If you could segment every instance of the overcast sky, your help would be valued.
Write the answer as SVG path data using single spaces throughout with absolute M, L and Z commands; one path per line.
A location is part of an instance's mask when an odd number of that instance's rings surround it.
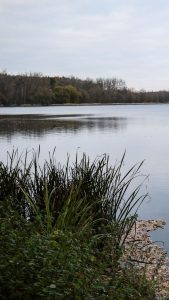
M 40 72 L 47 75 L 54 75 L 65 76 L 72 75 L 84 78 L 89 77 L 93 78 L 104 77 L 116 77 L 124 79 L 128 87 L 151 90 L 165 89 L 169 90 L 169 0 L 0 0 L 0 70 L 6 69 L 9 73 Z

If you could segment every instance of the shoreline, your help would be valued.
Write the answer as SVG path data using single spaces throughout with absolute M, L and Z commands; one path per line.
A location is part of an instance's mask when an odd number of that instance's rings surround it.
M 44 105 L 38 104 L 30 105 L 32 104 L 22 104 L 18 106 L 19 105 L 12 105 L 8 106 L 0 105 L 0 107 L 6 108 L 21 107 L 47 107 L 64 106 L 114 106 L 119 105 L 124 106 L 129 105 L 134 106 L 147 105 L 168 105 L 169 103 L 169 102 L 151 102 L 147 103 L 149 102 L 132 103 L 128 102 L 124 103 L 118 102 L 120 103 L 81 103 L 77 104 L 73 103 L 57 104 Z
M 160 299 L 164 297 L 169 297 L 169 266 L 167 265 L 169 262 L 169 258 L 167 257 L 167 253 L 163 247 L 158 245 L 156 241 L 152 241 L 150 237 L 150 232 L 158 229 L 163 229 L 166 224 L 166 222 L 162 220 L 138 220 L 135 225 L 132 229 L 127 238 L 124 245 L 124 253 L 121 262 L 123 266 L 128 267 L 134 267 L 139 274 L 144 276 L 145 275 L 148 280 L 153 280 L 155 284 L 155 288 L 157 299 Z

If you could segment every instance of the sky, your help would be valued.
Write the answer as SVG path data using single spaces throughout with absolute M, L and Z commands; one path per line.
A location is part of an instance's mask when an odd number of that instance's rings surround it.
M 124 79 L 129 88 L 151 90 L 169 90 L 169 0 L 0 0 L 0 71 L 6 70 L 9 73 L 15 74 L 20 73 L 39 72 L 51 76 L 68 76 L 72 75 L 77 77 L 84 78 L 115 77 Z

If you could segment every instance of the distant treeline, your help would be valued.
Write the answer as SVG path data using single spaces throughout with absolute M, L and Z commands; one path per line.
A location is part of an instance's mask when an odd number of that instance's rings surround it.
M 35 105 L 39 104 L 42 105 L 63 104 L 72 103 L 76 104 L 91 103 L 141 103 L 145 102 L 150 103 L 164 103 L 169 102 L 169 91 L 147 92 L 143 90 L 137 92 L 127 88 L 124 80 L 116 78 L 106 78 L 108 79 L 99 78 L 95 80 L 88 78 L 83 80 L 75 77 L 61 77 L 57 76 L 53 77 L 44 76 L 39 73 L 34 73 L 19 75 L 11 75 L 1 71 L 0 76 L 0 105 L 6 106 L 21 105 Z

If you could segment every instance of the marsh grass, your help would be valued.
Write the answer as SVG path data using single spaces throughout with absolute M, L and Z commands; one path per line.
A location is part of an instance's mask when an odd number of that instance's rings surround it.
M 109 165 L 109 157 L 106 155 L 96 158 L 92 163 L 84 153 L 81 159 L 76 156 L 75 163 L 70 165 L 69 158 L 64 166 L 56 163 L 55 158 L 55 151 L 49 155 L 49 160 L 45 162 L 43 166 L 39 164 L 40 148 L 39 151 L 33 154 L 31 160 L 28 153 L 25 153 L 24 160 L 18 155 L 18 151 L 13 151 L 12 154 L 8 154 L 8 164 L 0 163 L 0 190 L 1 202 L 5 199 L 10 199 L 12 207 L 16 209 L 20 215 L 30 222 L 37 222 L 41 228 L 51 231 L 57 228 L 63 231 L 72 231 L 76 232 L 89 229 L 98 234 L 102 235 L 102 228 L 106 226 L 114 230 L 116 237 L 116 241 L 119 245 L 123 244 L 127 235 L 137 218 L 137 210 L 147 195 L 140 195 L 140 191 L 142 184 L 136 185 L 135 181 L 140 175 L 140 170 L 142 163 L 132 167 L 125 173 L 123 173 L 123 166 L 125 157 L 125 153 L 120 162 L 113 167 Z

